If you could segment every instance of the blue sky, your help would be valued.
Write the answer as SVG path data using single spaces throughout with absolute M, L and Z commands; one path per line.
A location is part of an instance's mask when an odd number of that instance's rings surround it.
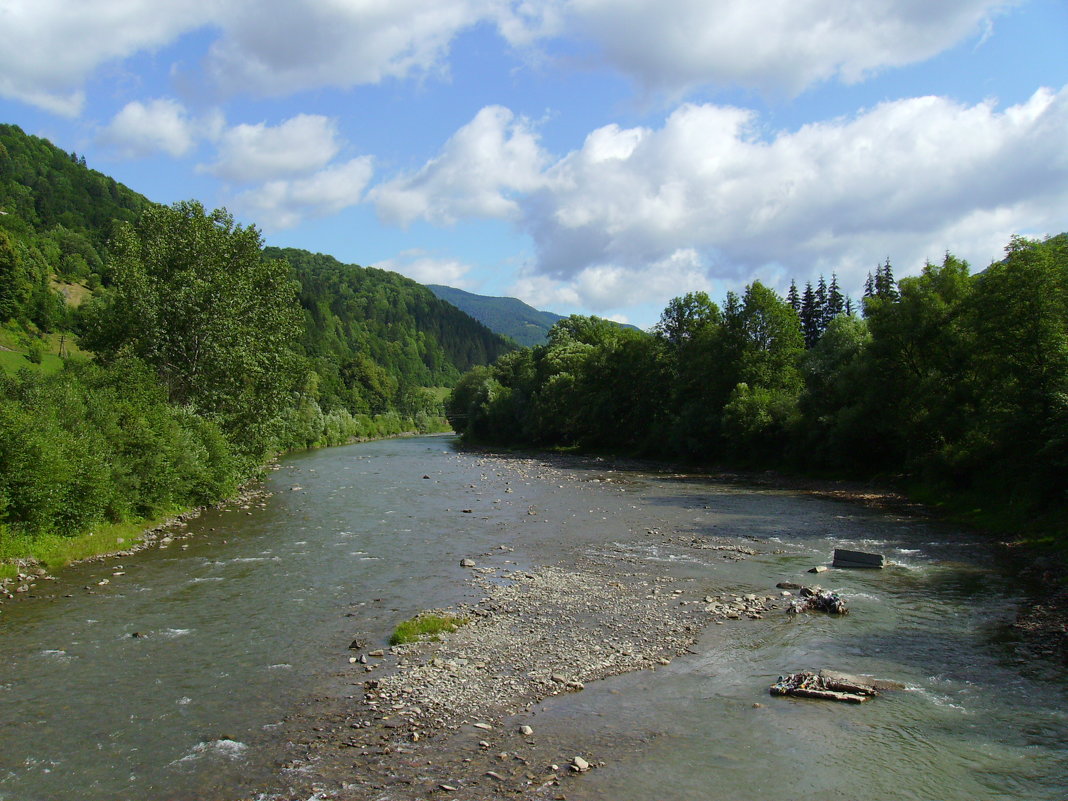
M 175 2 L 171 0 L 0 0 L 0 119 L 85 156 L 89 164 L 161 203 L 194 197 L 260 227 L 268 244 L 300 247 L 485 294 L 512 295 L 559 313 L 593 313 L 649 327 L 670 297 L 701 288 L 717 299 L 757 279 L 780 290 L 836 272 L 843 287 L 858 296 L 866 273 L 888 257 L 900 278 L 951 251 L 980 269 L 998 256 L 1012 234 L 1039 236 L 1068 230 L 1068 4 L 1063 0 L 866 0 L 348 0 Z

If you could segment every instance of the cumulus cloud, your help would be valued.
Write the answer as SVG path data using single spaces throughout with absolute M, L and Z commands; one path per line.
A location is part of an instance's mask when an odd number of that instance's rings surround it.
M 944 248 L 971 244 L 956 237 L 998 218 L 1004 222 L 992 234 L 1004 240 L 1014 229 L 1054 221 L 1068 210 L 1068 157 L 1062 143 L 1068 124 L 1068 89 L 1056 94 L 1043 89 L 1023 104 L 998 112 L 992 102 L 967 107 L 943 98 L 927 97 L 884 103 L 855 117 L 814 124 L 764 140 L 754 134 L 752 112 L 709 105 L 682 105 L 658 131 L 603 129 L 591 134 L 583 148 L 565 157 L 550 169 L 548 185 L 525 204 L 526 222 L 534 235 L 542 271 L 571 276 L 593 265 L 651 263 L 682 246 L 708 253 L 716 271 L 747 273 L 770 264 L 798 269 L 858 269 L 888 255 L 939 257 Z
M 217 161 L 208 168 L 212 173 L 226 180 L 246 184 L 284 177 L 305 174 L 324 167 L 336 156 L 340 149 L 336 122 L 326 116 L 300 114 L 273 127 L 264 123 L 236 125 L 224 131 L 220 136 Z
M 936 3 L 919 3 L 908 0 L 870 0 L 860 5 L 834 0 L 602 0 L 548 0 L 542 4 L 522 3 L 503 15 L 501 33 L 518 45 L 555 36 L 594 43 L 604 61 L 648 88 L 679 95 L 696 86 L 743 86 L 767 92 L 794 94 L 815 83 L 833 78 L 855 83 L 874 71 L 923 61 L 971 36 L 987 35 L 992 16 L 1017 3 L 1012 0 L 942 0 Z
M 471 266 L 457 260 L 436 257 L 421 249 L 414 249 L 402 252 L 393 258 L 380 261 L 375 265 L 380 268 L 397 272 L 423 284 L 438 284 L 463 289 L 473 288 L 468 278 Z
M 210 22 L 212 4 L 200 3 L 149 2 L 145 0 L 83 0 L 74 4 L 63 0 L 35 0 L 31 2 L 6 2 L 0 5 L 0 95 L 35 105 L 55 113 L 76 116 L 84 105 L 83 84 L 88 75 L 104 63 L 165 45 L 184 33 Z
M 599 264 L 583 268 L 576 275 L 560 277 L 539 272 L 535 267 L 529 267 L 520 274 L 510 291 L 529 304 L 542 308 L 584 308 L 622 322 L 628 321 L 612 310 L 642 306 L 660 309 L 673 297 L 688 291 L 713 291 L 713 285 L 701 256 L 696 250 L 687 248 L 674 251 L 652 264 L 627 266 L 615 264 Z
M 538 188 L 543 182 L 542 174 L 547 158 L 528 122 L 501 106 L 488 106 L 479 111 L 473 120 L 455 133 L 443 147 L 441 154 L 416 172 L 403 175 L 375 187 L 369 195 L 383 219 L 403 225 L 420 218 L 443 224 L 451 224 L 460 218 L 472 216 L 503 218 L 515 218 L 520 211 L 515 197 Z
M 226 34 L 214 44 L 208 58 L 208 71 L 221 86 L 240 91 L 252 90 L 265 95 L 278 95 L 321 86 L 350 87 L 442 68 L 451 41 L 460 31 L 494 15 L 501 0 L 332 0 L 314 0 L 300 3 L 274 2 L 266 5 L 258 0 L 244 0 L 224 4 L 220 20 Z
M 520 49 L 562 41 L 592 47 L 594 56 L 647 88 L 679 96 L 695 86 L 743 86 L 774 93 L 796 93 L 817 82 L 834 79 L 855 82 L 874 71 L 923 61 L 971 36 L 989 35 L 991 19 L 1020 0 L 942 0 L 932 4 L 909 0 L 870 0 L 861 6 L 833 0 L 565 0 L 307 0 L 301 3 L 255 0 L 221 0 L 211 3 L 161 3 L 154 0 L 40 0 L 0 5 L 0 94 L 62 114 L 77 115 L 84 104 L 83 83 L 100 65 L 171 44 L 185 33 L 210 27 L 217 32 L 203 63 L 208 79 L 226 92 L 276 96 L 323 87 L 348 87 L 447 71 L 449 50 L 457 35 L 481 23 L 495 25 L 505 40 Z
M 98 137 L 100 143 L 115 149 L 125 158 L 139 158 L 162 152 L 176 158 L 191 152 L 199 138 L 213 136 L 213 132 L 222 124 L 219 115 L 211 115 L 199 120 L 193 119 L 185 107 L 177 101 L 167 98 L 158 98 L 145 103 L 137 101 L 131 102 L 119 111 Z
M 236 196 L 235 205 L 258 222 L 268 231 L 276 231 L 296 226 L 306 218 L 330 216 L 360 202 L 364 191 L 373 174 L 373 160 L 368 156 L 361 156 L 342 163 L 326 167 L 306 177 L 272 180 L 256 188 L 244 191 Z
M 904 270 L 916 270 L 925 259 L 939 260 L 946 249 L 980 263 L 997 254 L 1014 232 L 1058 232 L 1068 211 L 1068 153 L 1062 144 L 1068 127 L 1068 88 L 1060 91 L 1040 90 L 1025 102 L 999 111 L 993 101 L 968 106 L 940 97 L 919 97 L 884 103 L 850 117 L 815 123 L 768 137 L 759 136 L 755 112 L 709 104 L 680 105 L 658 129 L 606 126 L 591 132 L 582 146 L 536 173 L 531 165 L 546 163 L 535 142 L 519 151 L 515 172 L 522 176 L 507 197 L 499 195 L 507 170 L 495 155 L 489 169 L 474 149 L 453 146 L 460 133 L 419 173 L 388 183 L 370 194 L 380 204 L 392 202 L 396 218 L 450 222 L 460 216 L 507 217 L 532 238 L 537 259 L 517 286 L 524 298 L 547 304 L 581 305 L 598 310 L 615 308 L 652 293 L 679 294 L 713 278 L 729 288 L 757 276 L 773 286 L 837 270 L 844 286 L 860 286 L 867 271 L 888 256 Z M 508 120 L 508 115 L 494 108 L 489 120 Z

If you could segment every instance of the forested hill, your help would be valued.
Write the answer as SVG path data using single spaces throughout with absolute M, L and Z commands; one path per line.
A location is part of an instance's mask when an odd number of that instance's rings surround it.
M 491 362 L 516 347 L 421 286 L 395 273 L 343 264 L 328 256 L 266 247 L 256 226 L 239 224 L 223 209 L 208 211 L 195 200 L 162 207 L 88 167 L 83 159 L 10 125 L 0 125 L 0 579 L 20 560 L 54 552 L 62 563 L 69 537 L 101 531 L 104 524 L 138 520 L 221 499 L 254 474 L 271 454 L 288 449 L 347 443 L 356 438 L 445 430 L 442 396 L 466 368 Z
M 0 209 L 15 217 L 11 225 L 24 231 L 44 232 L 59 227 L 84 235 L 96 248 L 106 243 L 115 220 L 134 221 L 150 201 L 100 172 L 87 168 L 84 157 L 62 151 L 47 140 L 25 134 L 18 126 L 0 123 Z
M 437 299 L 426 287 L 394 272 L 342 263 L 331 256 L 298 249 L 265 248 L 264 257 L 283 259 L 290 264 L 300 285 L 300 299 L 305 318 L 303 341 L 308 356 L 314 360 L 321 379 L 320 392 L 346 406 L 379 411 L 389 407 L 398 393 L 403 396 L 406 388 L 425 386 L 452 386 L 463 371 L 480 364 L 487 364 L 515 347 L 494 332 L 450 304 Z
M 547 335 L 552 326 L 564 317 L 551 312 L 538 310 L 515 298 L 482 296 L 451 287 L 440 285 L 426 285 L 437 297 L 450 303 L 496 332 L 508 337 L 523 347 L 547 343 Z
M 102 173 L 87 168 L 82 157 L 62 151 L 44 139 L 28 135 L 15 125 L 0 124 L 0 323 L 19 316 L 47 333 L 71 325 L 69 311 L 60 296 L 51 288 L 55 279 L 98 287 L 106 272 L 105 248 L 117 221 L 133 222 L 151 202 Z

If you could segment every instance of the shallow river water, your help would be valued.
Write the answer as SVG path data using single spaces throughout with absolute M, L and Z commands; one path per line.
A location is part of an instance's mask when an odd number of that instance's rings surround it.
M 852 613 L 843 618 L 809 615 L 710 625 L 688 655 L 661 669 L 615 677 L 542 704 L 536 712 L 538 735 L 582 743 L 606 765 L 567 784 L 568 799 L 830 800 L 939 799 L 1062 799 L 1068 796 L 1068 682 L 1055 665 L 1023 656 L 1007 627 L 1023 599 L 984 545 L 953 529 L 797 494 L 662 475 L 611 472 L 594 461 L 567 468 L 453 452 L 448 437 L 379 441 L 288 458 L 266 483 L 274 494 L 264 505 L 208 512 L 189 526 L 193 536 L 158 549 L 70 568 L 37 588 L 40 597 L 0 608 L 0 801 L 236 798 L 255 792 L 277 768 L 281 719 L 348 661 L 347 643 L 358 634 L 382 644 L 395 624 L 420 610 L 472 599 L 459 559 L 506 545 L 509 560 L 521 566 L 562 562 L 578 551 L 645 565 L 718 592 L 773 593 L 776 581 L 802 580 L 839 545 L 885 552 L 894 563 L 884 571 L 829 571 L 818 581 L 846 595 Z M 903 681 L 908 688 L 857 707 L 768 697 L 767 688 L 781 673 L 822 666 Z M 710 535 L 749 544 L 758 554 L 740 562 L 684 543 Z

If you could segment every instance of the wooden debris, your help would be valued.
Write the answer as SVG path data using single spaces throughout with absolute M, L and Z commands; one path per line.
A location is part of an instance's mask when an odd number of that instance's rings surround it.
M 852 703 L 862 703 L 878 695 L 881 691 L 891 689 L 900 689 L 904 686 L 894 682 L 858 676 L 825 669 L 818 672 L 803 671 L 785 676 L 780 676 L 778 681 L 770 687 L 770 694 L 778 696 L 793 696 Z

